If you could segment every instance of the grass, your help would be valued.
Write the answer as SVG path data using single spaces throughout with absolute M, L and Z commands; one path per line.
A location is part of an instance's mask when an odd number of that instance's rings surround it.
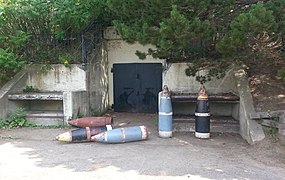
M 25 116 L 26 116 L 25 112 L 23 108 L 17 108 L 15 112 L 10 114 L 7 119 L 3 120 L 4 119 L 0 119 L 0 128 L 12 128 L 29 127 L 46 128 L 70 128 L 70 126 L 68 125 L 38 125 L 32 122 L 26 120 Z
M 270 127 L 268 127 L 268 132 L 270 136 L 270 137 L 274 139 L 274 141 L 278 141 L 278 135 L 277 137 L 278 130 L 277 126 L 278 127 L 279 118 L 277 117 L 273 117 L 275 118 L 271 118 Z

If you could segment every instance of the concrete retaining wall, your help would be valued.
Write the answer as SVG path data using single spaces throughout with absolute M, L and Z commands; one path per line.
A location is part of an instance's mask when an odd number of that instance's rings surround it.
M 42 70 L 43 65 L 35 64 L 27 66 L 26 69 L 16 75 L 13 80 L 10 81 L 0 89 L 0 118 L 6 119 L 8 112 L 13 112 L 18 108 L 25 108 L 28 110 L 39 110 L 39 108 L 30 105 L 32 103 L 26 103 L 25 100 L 8 100 L 8 94 L 22 93 L 26 86 L 31 86 L 38 89 L 41 92 L 62 92 L 64 97 L 62 103 L 59 102 L 55 104 L 62 106 L 55 108 L 54 103 L 47 100 L 39 102 L 43 106 L 42 110 L 55 110 L 59 111 L 63 110 L 64 120 L 66 121 L 70 118 L 78 115 L 78 114 L 86 116 L 92 115 L 92 112 L 103 113 L 109 105 L 108 92 L 108 65 L 106 49 L 103 43 L 98 45 L 96 49 L 97 53 L 96 57 L 88 64 L 86 70 L 82 68 L 80 64 L 71 64 L 69 68 L 61 64 L 57 64 L 51 65 L 51 69 L 47 70 Z M 37 104 L 38 102 L 36 102 L 32 104 Z
M 41 69 L 43 65 L 34 65 L 30 66 L 27 68 L 28 74 L 28 78 L 27 85 L 32 86 L 39 89 L 39 90 L 44 92 L 55 91 L 63 92 L 64 91 L 86 91 L 87 89 L 87 82 L 86 73 L 82 68 L 81 70 L 81 65 L 73 64 L 69 67 L 65 67 L 64 65 L 60 64 L 53 64 L 55 65 L 51 65 L 51 69 L 50 70 L 42 71 Z
M 166 84 L 172 92 L 179 93 L 198 93 L 201 83 L 197 82 L 195 77 L 190 76 L 190 77 L 185 74 L 185 70 L 188 68 L 187 63 L 173 63 L 169 64 L 165 64 L 165 69 L 163 73 L 163 84 Z M 215 78 L 211 81 L 204 84 L 207 90 L 207 94 L 220 93 L 228 93 L 230 92 L 239 95 L 236 86 L 236 81 L 234 75 L 234 70 L 232 67 L 226 74 L 223 78 L 219 79 Z M 220 103 L 211 102 L 210 104 L 211 114 L 217 116 L 231 116 L 238 121 L 239 118 L 239 103 Z M 178 102 L 180 103 L 173 103 L 174 113 L 177 114 L 189 114 L 193 115 L 196 107 L 196 103 L 188 103 L 184 102 L 184 103 Z M 204 72 L 199 72 L 201 75 L 206 73 Z
M 171 91 L 179 92 L 196 93 L 197 93 L 200 87 L 200 83 L 196 81 L 195 77 L 192 77 L 186 76 L 185 71 L 188 68 L 187 63 L 174 63 L 166 65 L 165 64 L 165 69 L 163 75 L 163 84 L 169 85 L 168 86 Z M 223 78 L 219 79 L 214 78 L 213 80 L 204 84 L 207 89 L 207 92 L 212 93 L 231 92 L 235 94 L 237 94 L 237 90 L 235 82 L 234 73 L 234 69 L 230 69 Z M 206 73 L 204 72 L 199 72 L 201 75 Z

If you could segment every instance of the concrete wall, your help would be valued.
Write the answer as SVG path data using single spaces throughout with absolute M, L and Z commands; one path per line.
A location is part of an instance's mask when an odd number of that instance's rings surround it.
M 83 115 L 85 116 L 89 114 L 89 101 L 88 96 L 86 91 L 78 91 L 74 92 L 63 92 L 63 103 L 64 121 L 66 122 L 73 117 L 78 117 L 79 115 Z
M 95 57 L 89 63 L 87 67 L 88 85 L 88 90 L 89 100 L 91 115 L 97 115 L 105 112 L 109 106 L 109 102 L 108 85 L 109 81 L 108 76 L 108 59 L 106 47 L 106 43 L 104 42 L 100 42 L 95 50 Z
M 72 64 L 70 68 L 68 68 L 61 64 L 57 64 L 50 66 L 53 68 L 52 69 L 44 71 L 41 70 L 42 65 L 33 65 L 29 67 L 28 68 L 28 78 L 27 85 L 32 86 L 35 88 L 37 88 L 41 91 L 45 92 L 54 91 L 83 91 L 87 90 L 87 82 L 86 73 L 82 68 L 81 70 L 81 65 Z
M 236 84 L 238 91 L 238 92 L 240 99 L 240 106 L 239 111 L 240 119 L 239 117 L 240 127 L 240 133 L 243 138 L 247 140 L 248 143 L 253 144 L 256 142 L 263 140 L 265 137 L 261 124 L 259 124 L 255 121 L 250 119 L 250 113 L 255 112 L 253 104 L 253 101 L 249 86 L 248 85 L 248 78 L 247 73 L 243 70 L 242 69 L 235 72 L 235 76 L 237 84 Z
M 63 92 L 63 97 L 62 108 L 64 116 L 64 120 L 65 122 L 72 117 L 76 117 L 79 114 L 86 116 L 90 115 L 89 103 L 87 93 L 87 73 L 81 67 L 81 65 L 73 64 L 69 67 L 65 67 L 64 65 L 60 64 L 52 65 L 50 70 L 42 71 L 41 69 L 42 65 L 33 65 L 28 68 L 28 77 L 26 85 L 33 86 L 34 88 L 38 88 L 41 92 L 50 92 L 54 91 Z M 52 108 L 52 103 L 49 103 L 49 106 L 46 108 Z
M 166 84 L 172 92 L 185 93 L 197 93 L 200 87 L 200 83 L 196 81 L 195 77 L 186 76 L 185 71 L 187 67 L 187 63 L 173 63 L 171 64 L 165 64 L 165 69 L 163 73 L 163 84 Z M 211 81 L 204 84 L 207 90 L 207 93 L 226 93 L 231 92 L 238 95 L 236 85 L 236 81 L 234 75 L 234 69 L 230 69 L 223 78 L 219 79 L 214 79 Z M 210 102 L 211 115 L 222 116 L 231 116 L 237 120 L 239 119 L 239 103 L 222 103 Z M 177 103 L 173 103 L 173 114 L 188 114 L 193 115 L 196 107 L 196 103 L 186 102 L 182 103 L 181 102 Z M 201 75 L 206 73 L 204 72 L 199 72 Z
M 163 74 L 163 84 L 169 85 L 168 86 L 171 91 L 178 92 L 198 93 L 199 87 L 200 87 L 200 83 L 195 80 L 195 77 L 190 77 L 185 75 L 185 70 L 188 66 L 187 67 L 187 63 L 173 63 L 167 65 Z M 236 84 L 234 76 L 234 71 L 235 70 L 231 69 L 225 74 L 227 75 L 223 78 L 219 79 L 214 79 L 211 81 L 204 84 L 206 88 L 208 93 L 231 92 L 237 94 Z M 199 72 L 201 75 L 205 72 Z
M 16 109 L 16 105 L 12 102 L 8 101 L 8 95 L 11 93 L 18 92 L 16 91 L 22 90 L 22 88 L 25 84 L 27 80 L 28 77 L 27 72 L 26 70 L 22 70 L 11 80 L 4 85 L 0 90 L 0 119 L 5 119 L 8 115 L 10 113 L 14 112 Z
M 3 86 L 0 90 L 0 118 L 6 118 L 8 113 L 13 111 L 20 107 L 33 110 L 63 110 L 64 114 L 64 120 L 67 121 L 70 117 L 75 116 L 79 113 L 85 116 L 92 115 L 92 112 L 96 112 L 101 113 L 105 111 L 109 105 L 108 90 L 108 65 L 106 48 L 102 42 L 94 51 L 97 51 L 96 56 L 87 66 L 86 71 L 80 67 L 82 65 L 73 64 L 68 68 L 61 64 L 51 65 L 51 69 L 43 71 L 42 69 L 43 65 L 34 64 L 30 66 L 26 67 L 25 71 L 17 74 L 14 79 Z M 48 102 L 34 102 L 35 106 L 31 107 L 30 103 L 23 101 L 14 101 L 8 100 L 8 94 L 23 93 L 24 86 L 32 86 L 38 89 L 42 92 L 63 92 L 64 101 L 54 103 L 50 101 Z
M 87 76 L 85 71 L 81 69 L 81 65 L 73 65 L 69 68 L 65 67 L 60 64 L 52 65 L 52 70 L 42 71 L 41 69 L 42 65 L 33 65 L 29 66 L 24 70 L 19 73 L 10 81 L 3 86 L 0 90 L 0 118 L 6 118 L 9 113 L 14 112 L 18 108 L 24 108 L 27 110 L 42 110 L 57 111 L 63 110 L 64 114 L 64 121 L 68 120 L 70 117 L 75 116 L 79 113 L 85 115 L 90 115 L 89 100 L 87 93 Z M 31 101 L 17 100 L 8 100 L 8 94 L 23 93 L 23 89 L 28 85 L 38 89 L 42 92 L 50 92 L 54 91 L 63 92 L 64 99 L 63 102 L 45 101 L 35 101 L 31 103 Z

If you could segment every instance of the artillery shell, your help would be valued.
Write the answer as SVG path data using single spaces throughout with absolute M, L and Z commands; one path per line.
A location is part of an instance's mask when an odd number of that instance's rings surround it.
M 91 140 L 91 136 L 113 129 L 111 125 L 107 125 L 105 126 L 93 127 L 89 127 L 72 130 L 68 132 L 63 133 L 57 136 L 56 139 L 56 140 L 66 142 L 80 142 L 89 141 Z
M 68 124 L 79 127 L 86 127 L 103 126 L 112 124 L 112 117 L 108 116 L 105 117 L 92 117 L 76 118 L 78 119 L 68 121 Z
M 96 142 L 115 143 L 122 143 L 136 141 L 144 140 L 148 139 L 148 129 L 144 126 L 132 126 L 134 127 L 119 128 L 108 131 L 103 132 L 98 134 L 91 137 L 91 140 Z

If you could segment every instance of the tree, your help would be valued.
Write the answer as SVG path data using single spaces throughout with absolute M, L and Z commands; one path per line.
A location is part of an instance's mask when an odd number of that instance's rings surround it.
M 209 70 L 207 75 L 196 79 L 203 83 L 213 76 L 220 77 L 224 74 L 226 68 L 232 64 L 243 63 L 248 59 L 248 53 L 255 56 L 262 54 L 271 54 L 270 52 L 275 52 L 283 45 L 280 40 L 279 35 L 284 28 L 284 24 L 283 15 L 277 19 L 278 14 L 275 15 L 273 11 L 280 12 L 284 12 L 284 0 L 270 1 L 241 1 L 203 0 L 199 1 L 191 0 L 173 0 L 169 1 L 157 0 L 147 0 L 143 1 L 123 0 L 119 2 L 115 0 L 108 0 L 107 4 L 114 16 L 113 23 L 125 40 L 131 43 L 137 41 L 143 44 L 151 44 L 155 46 L 155 49 L 150 49 L 146 52 L 137 51 L 137 55 L 142 59 L 149 55 L 172 62 L 177 62 L 182 61 L 192 63 L 186 71 L 187 75 L 195 76 L 197 71 L 206 68 Z
M 37 63 L 55 63 L 60 62 L 60 58 L 67 55 L 62 55 L 58 53 L 58 57 L 54 57 L 53 50 L 49 47 L 53 46 L 52 42 L 59 41 L 79 34 L 97 18 L 100 17 L 104 8 L 105 1 L 101 0 L 84 0 L 73 2 L 75 1 L 63 0 L 52 1 L 40 0 L 11 0 L 7 1 L 1 0 L 0 3 L 0 61 L 1 67 L 0 69 L 5 68 L 5 71 L 0 71 L 0 80 L 8 80 L 13 77 L 14 74 L 23 67 L 23 64 L 29 61 L 30 55 L 27 51 L 28 47 L 37 57 Z
M 266 62 L 270 58 L 282 59 L 285 28 L 285 0 L 260 1 L 256 0 L 203 0 L 199 1 L 195 0 L 87 0 L 74 1 L 64 0 L 49 1 L 42 0 L 1 0 L 0 5 L 0 52 L 5 58 L 10 57 L 12 61 L 21 64 L 29 59 L 24 53 L 27 44 L 34 35 L 49 34 L 51 41 L 57 40 L 59 41 L 80 33 L 90 26 L 95 20 L 101 19 L 102 26 L 114 25 L 120 33 L 123 39 L 130 43 L 138 42 L 142 44 L 151 44 L 156 47 L 145 52 L 137 51 L 136 54 L 142 59 L 149 55 L 156 58 L 165 59 L 169 62 L 187 62 L 191 63 L 186 71 L 187 75 L 195 76 L 197 71 L 208 68 L 208 76 L 197 77 L 197 81 L 204 82 L 210 80 L 213 76 L 218 77 L 222 76 L 226 68 L 232 64 L 243 63 L 248 64 L 247 59 L 261 59 Z M 49 58 L 51 50 L 47 48 L 46 40 L 33 47 L 39 59 L 44 59 L 44 63 L 52 63 Z M 1 63 L 9 63 L 8 59 Z

